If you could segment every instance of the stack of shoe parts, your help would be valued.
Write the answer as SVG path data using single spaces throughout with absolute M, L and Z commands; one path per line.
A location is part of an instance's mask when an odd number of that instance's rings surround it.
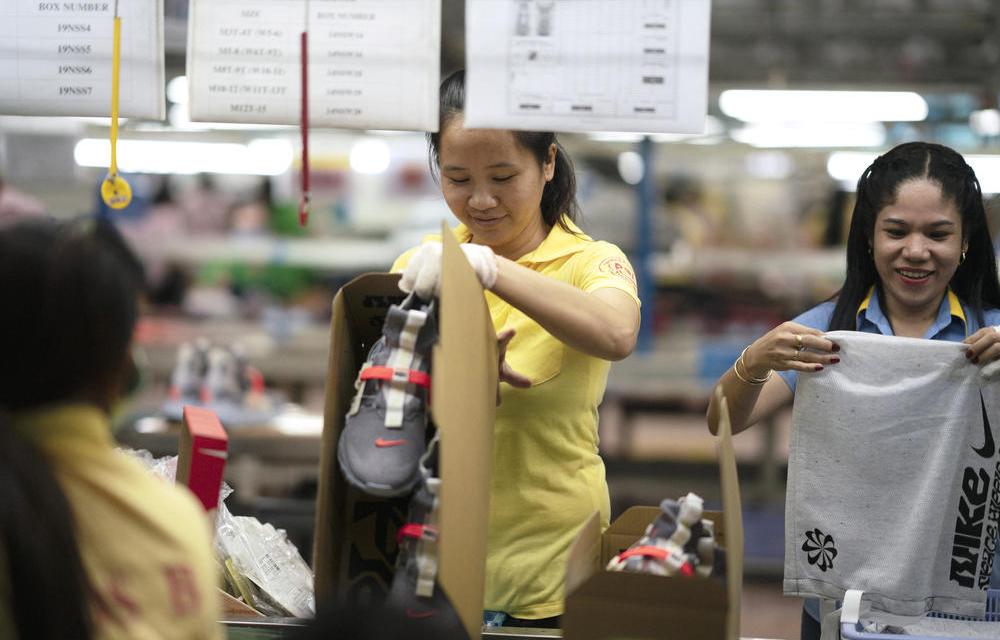
M 342 472 L 350 484 L 368 494 L 383 497 L 394 497 L 408 495 L 421 479 L 419 462 L 427 447 L 428 415 L 431 380 L 430 372 L 432 348 L 438 335 L 435 305 L 410 294 L 401 304 L 390 306 L 383 328 L 383 336 L 371 347 L 366 361 L 359 371 L 354 399 L 339 440 L 337 455 Z
M 721 552 L 715 542 L 712 521 L 702 519 L 703 501 L 699 496 L 690 493 L 679 500 L 664 500 L 661 504 L 661 515 L 648 526 L 643 537 L 609 562 L 607 570 L 645 573 L 664 576 L 707 577 L 713 574 L 713 568 L 725 566 L 719 559 Z

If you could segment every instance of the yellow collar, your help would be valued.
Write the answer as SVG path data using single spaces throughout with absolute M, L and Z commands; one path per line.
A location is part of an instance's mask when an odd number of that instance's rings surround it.
M 23 437 L 36 444 L 41 445 L 52 439 L 79 438 L 112 445 L 113 443 L 108 416 L 98 408 L 88 404 L 64 404 L 49 406 L 13 413 L 13 425 Z
M 961 320 L 963 324 L 967 324 L 964 310 L 957 296 L 949 287 L 947 290 L 947 296 L 950 314 L 955 317 Z M 860 304 L 857 311 L 856 315 L 860 314 L 868 308 L 875 289 L 873 285 L 869 290 L 868 294 Z
M 591 237 L 583 233 L 575 223 L 564 216 L 562 220 L 570 228 L 569 232 L 559 224 L 554 225 L 540 245 L 517 260 L 518 263 L 540 263 L 549 262 L 582 250 L 584 243 L 593 241 Z M 473 236 L 466 226 L 461 223 L 452 230 L 456 238 L 461 243 L 469 242 Z

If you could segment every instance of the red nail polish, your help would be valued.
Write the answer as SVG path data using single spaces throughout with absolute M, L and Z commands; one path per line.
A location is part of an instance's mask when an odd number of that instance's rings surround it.
M 965 357 L 968 358 L 972 358 L 973 354 L 972 350 L 967 350 L 965 353 Z
M 816 365 L 815 370 L 816 371 L 822 371 L 824 367 L 821 365 Z
M 840 347 L 839 345 L 835 343 L 832 348 L 833 352 L 838 352 L 840 351 Z
M 834 357 L 832 358 L 831 359 L 831 363 L 838 363 L 840 362 L 840 358 L 838 357 Z

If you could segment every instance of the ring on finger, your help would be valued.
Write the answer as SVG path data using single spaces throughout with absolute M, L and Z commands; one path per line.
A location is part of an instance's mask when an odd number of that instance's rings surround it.
M 795 334 L 796 348 L 798 351 L 802 351 L 804 347 L 802 336 L 799 334 Z

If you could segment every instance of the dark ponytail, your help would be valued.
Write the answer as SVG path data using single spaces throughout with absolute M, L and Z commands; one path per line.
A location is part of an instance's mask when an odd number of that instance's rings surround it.
M 541 210 L 543 219 L 549 227 L 559 224 L 566 230 L 571 231 L 566 220 L 575 221 L 579 218 L 579 207 L 575 197 L 576 189 L 575 172 L 571 158 L 558 141 L 554 133 L 548 132 L 514 131 L 513 135 L 523 147 L 532 152 L 541 166 L 547 160 L 549 147 L 553 144 L 557 147 L 553 178 L 545 184 L 541 201 Z
M 10 584 L 11 610 L 14 629 L 20 639 L 57 640 L 68 638 L 87 640 L 93 636 L 89 605 L 89 590 L 76 539 L 71 509 L 45 458 L 12 428 L 9 417 L 0 412 L 0 538 L 2 542 L 0 566 L 6 570 L 5 580 Z
M 541 167 L 547 160 L 550 147 L 553 143 L 557 147 L 553 178 L 544 187 L 541 202 L 542 218 L 549 227 L 558 224 L 568 231 L 572 231 L 568 221 L 577 221 L 581 215 L 579 205 L 576 199 L 576 180 L 572 159 L 558 141 L 554 132 L 542 132 L 517 130 L 511 132 L 520 145 L 532 153 Z M 452 120 L 464 112 L 465 93 L 464 70 L 458 70 L 449 75 L 441 84 L 439 110 L 439 131 L 428 134 L 430 168 L 436 178 L 438 174 L 441 133 Z
M 114 227 L 107 221 L 86 220 L 63 223 L 35 220 L 0 228 L 0 300 L 4 300 L 0 323 L 0 566 L 10 587 L 14 626 L 22 639 L 92 638 L 94 626 L 90 616 L 92 598 L 76 539 L 73 512 L 46 456 L 13 426 L 12 416 L 22 412 L 66 402 L 95 402 L 96 397 L 112 400 L 128 364 L 128 350 L 137 316 L 137 298 L 142 279 L 141 266 Z

